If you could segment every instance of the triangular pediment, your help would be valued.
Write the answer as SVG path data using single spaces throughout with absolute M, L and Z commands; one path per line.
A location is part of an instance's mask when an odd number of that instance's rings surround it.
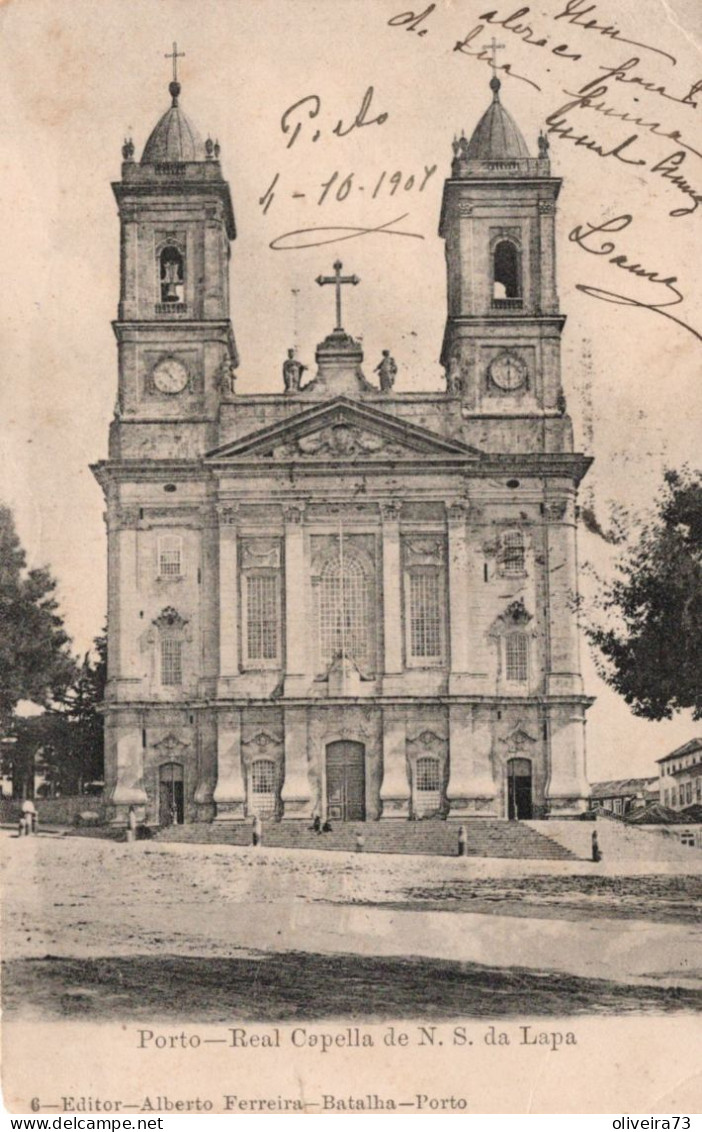
M 212 450 L 205 458 L 207 462 L 215 463 L 255 459 L 275 462 L 374 461 L 458 460 L 472 463 L 480 459 L 481 453 L 457 440 L 445 438 L 434 432 L 389 415 L 372 406 L 360 405 L 345 398 L 338 398 L 323 405 L 313 406 L 274 424 Z

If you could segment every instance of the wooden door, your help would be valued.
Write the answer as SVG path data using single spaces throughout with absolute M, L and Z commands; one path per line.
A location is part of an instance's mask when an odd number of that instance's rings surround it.
M 365 748 L 363 744 L 345 740 L 328 744 L 326 751 L 327 806 L 327 818 L 332 821 L 364 821 L 366 812 L 365 801 Z

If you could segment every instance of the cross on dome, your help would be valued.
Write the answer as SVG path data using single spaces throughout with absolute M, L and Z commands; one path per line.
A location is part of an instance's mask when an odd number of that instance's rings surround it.
M 173 45 L 173 49 L 171 53 L 165 53 L 163 58 L 172 59 L 173 67 L 173 77 L 169 87 L 169 92 L 172 96 L 173 106 L 177 106 L 177 100 L 181 89 L 177 73 L 177 62 L 179 58 L 185 57 L 185 53 L 177 51 L 177 44 L 174 40 Z

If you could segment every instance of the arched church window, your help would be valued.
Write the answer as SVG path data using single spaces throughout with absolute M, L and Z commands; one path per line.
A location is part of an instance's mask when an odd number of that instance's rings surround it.
M 505 657 L 506 679 L 511 682 L 520 683 L 526 683 L 528 678 L 528 638 L 524 632 L 514 632 L 507 635 L 505 639 Z
M 160 671 L 160 683 L 164 686 L 182 686 L 184 668 L 183 661 L 187 622 L 173 607 L 167 606 L 153 622 L 158 634 L 152 641 L 156 645 Z
M 493 255 L 493 278 L 494 282 L 493 297 L 497 299 L 517 299 L 521 297 L 522 291 L 518 247 L 510 240 L 500 240 L 495 247 Z
M 168 244 L 160 252 L 159 259 L 160 302 L 169 304 L 182 303 L 184 299 L 184 275 L 185 267 L 184 256 L 178 247 L 172 244 Z
M 326 562 L 321 573 L 319 593 L 319 633 L 321 662 L 326 666 L 339 657 L 352 659 L 359 668 L 364 668 L 369 658 L 369 623 L 368 581 L 363 565 L 357 556 L 350 551 L 341 556 L 337 554 Z

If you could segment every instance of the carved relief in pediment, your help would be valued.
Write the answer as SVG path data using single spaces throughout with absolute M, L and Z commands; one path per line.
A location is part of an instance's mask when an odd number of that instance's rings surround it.
M 401 445 L 373 432 L 351 424 L 340 422 L 326 427 L 316 432 L 308 434 L 273 449 L 274 458 L 289 458 L 299 456 L 330 456 L 334 458 L 348 458 L 382 453 L 385 457 L 395 457 L 409 454 L 408 450 Z

